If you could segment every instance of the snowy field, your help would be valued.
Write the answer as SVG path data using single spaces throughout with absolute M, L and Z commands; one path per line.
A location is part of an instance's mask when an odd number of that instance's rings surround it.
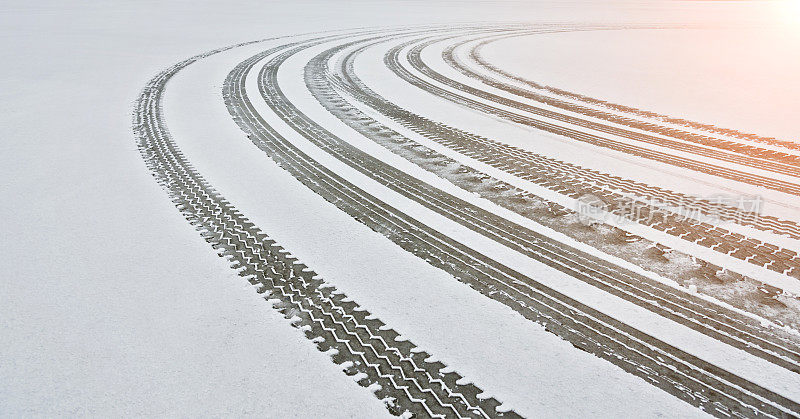
M 794 75 L 800 73 L 800 33 L 794 25 L 746 26 L 721 24 L 713 28 L 662 30 L 639 30 L 634 37 L 629 31 L 583 32 L 512 38 L 493 44 L 484 51 L 488 59 L 516 74 L 554 86 L 568 86 L 571 90 L 606 100 L 726 127 L 800 141 L 800 130 L 795 122 L 800 83 Z
M 47 2 L 0 1 L 0 102 L 3 254 L 0 265 L 0 417 L 81 416 L 229 416 L 318 417 L 447 416 L 598 417 L 793 416 L 800 412 L 800 149 L 796 114 L 800 111 L 800 4 L 796 1 L 417 1 Z M 730 202 L 711 202 L 716 195 L 760 200 L 759 217 L 743 220 Z M 656 202 L 655 217 L 630 220 L 625 208 Z M 588 223 L 583 212 L 586 196 L 597 200 Z

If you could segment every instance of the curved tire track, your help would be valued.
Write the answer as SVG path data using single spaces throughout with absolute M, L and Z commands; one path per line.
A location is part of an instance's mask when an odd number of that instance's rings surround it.
M 747 237 L 707 223 L 694 220 L 683 220 L 667 211 L 650 208 L 647 204 L 625 195 L 630 194 L 640 194 L 680 208 L 690 202 L 709 214 L 719 214 L 724 220 L 796 238 L 800 237 L 800 228 L 796 223 L 767 216 L 763 217 L 742 218 L 734 209 L 707 203 L 701 200 L 687 200 L 686 196 L 661 188 L 652 187 L 542 156 L 468 133 L 463 133 L 450 127 L 444 127 L 442 131 L 455 140 L 443 138 L 437 141 L 471 157 L 560 193 L 576 198 L 586 194 L 598 195 L 614 214 L 623 218 L 628 212 L 637 214 L 635 221 L 719 252 L 782 274 L 800 278 L 800 256 L 797 252 Z M 385 59 L 387 66 L 407 82 L 433 94 L 453 100 L 456 96 L 421 79 L 411 73 L 398 62 L 399 51 L 418 41 L 412 40 L 391 48 Z M 417 69 L 427 74 L 433 72 L 419 60 L 419 45 L 408 52 L 417 52 L 411 59 Z M 468 100 L 460 104 L 479 102 Z M 420 45 L 429 44 L 434 41 L 428 41 Z M 620 187 L 615 190 L 608 185 Z
M 773 331 L 761 327 L 758 323 L 735 312 L 711 303 L 701 298 L 680 292 L 664 284 L 619 268 L 596 257 L 586 254 L 548 237 L 514 225 L 515 234 L 508 233 L 502 237 L 514 243 L 503 243 L 532 258 L 541 261 L 556 260 L 565 265 L 582 268 L 584 275 L 576 277 L 590 284 L 715 338 L 800 373 L 800 347 L 794 342 L 775 336 Z M 352 97 L 358 98 L 374 110 L 432 139 L 452 128 L 438 125 L 382 99 L 362 83 L 352 71 L 354 57 L 372 43 L 367 43 L 349 53 L 339 64 L 335 75 L 331 75 L 327 64 L 338 51 L 357 43 L 352 43 L 331 48 L 311 60 L 306 68 L 307 79 L 315 79 L 306 85 L 322 105 L 338 118 L 368 138 L 417 164 L 425 160 L 420 155 L 439 164 L 446 161 L 449 173 L 469 173 L 462 166 L 394 131 L 354 107 L 333 105 L 330 100 L 338 95 L 334 87 L 338 87 Z M 395 144 L 403 144 L 405 150 L 414 149 L 414 153 L 402 153 Z M 479 193 L 480 189 L 458 184 L 471 192 Z M 458 177 L 444 177 L 455 183 Z M 433 125 L 433 129 L 425 129 L 425 125 Z M 478 231 L 490 231 L 489 227 Z M 321 74 L 326 77 L 314 77 Z
M 432 70 L 420 60 L 419 51 L 426 46 L 438 40 L 434 38 L 416 46 L 409 51 L 408 57 L 412 65 L 427 77 L 461 92 L 469 93 L 485 101 L 479 101 L 437 86 L 397 66 L 390 67 L 402 78 L 414 85 L 455 103 L 520 124 L 562 136 L 577 141 L 688 169 L 777 191 L 800 196 L 800 184 L 775 179 L 689 158 L 649 149 L 593 134 L 501 108 L 490 103 L 501 104 L 539 116 L 545 117 L 602 132 L 613 132 L 617 135 L 623 134 L 620 130 L 543 109 L 499 96 L 492 93 L 480 90 L 448 78 Z M 729 153 L 718 152 L 701 147 L 653 137 L 628 133 L 641 142 L 689 151 L 700 155 L 748 165 L 795 176 L 796 167 L 767 162 L 743 156 L 738 157 Z M 390 55 L 395 56 L 404 46 L 395 47 Z
M 731 137 L 792 150 L 800 150 L 800 143 L 778 139 L 702 123 L 614 103 L 558 88 L 531 81 L 510 73 L 488 62 L 481 53 L 482 49 L 488 45 L 503 38 L 498 37 L 493 39 L 487 39 L 475 45 L 470 51 L 471 58 L 483 68 L 494 74 L 519 82 L 529 87 L 527 94 L 531 95 L 530 99 L 538 100 L 538 96 L 533 92 L 539 90 L 552 94 L 553 106 L 562 101 L 556 98 L 559 96 L 587 104 L 665 123 L 714 134 L 725 137 Z M 655 123 L 625 118 L 621 119 L 617 116 L 591 108 L 587 114 L 605 119 L 605 115 L 610 116 L 608 120 L 647 130 L 656 130 L 662 134 L 690 140 L 708 141 L 709 138 L 723 143 L 725 147 L 733 151 L 748 153 L 753 156 L 772 159 L 788 163 L 797 163 L 797 156 L 781 152 L 771 153 L 758 147 L 751 147 L 743 144 L 686 131 L 682 129 L 659 125 Z M 512 89 L 524 93 L 520 89 Z
M 244 91 L 244 80 L 250 68 L 267 55 L 259 54 L 244 62 L 229 75 L 224 88 L 231 114 L 253 142 L 302 182 L 352 216 L 430 263 L 447 271 L 493 298 L 504 302 L 527 317 L 542 322 L 552 331 L 580 347 L 608 360 L 637 375 L 645 377 L 660 387 L 694 404 L 720 414 L 780 416 L 800 411 L 796 403 L 741 379 L 676 348 L 657 340 L 515 272 L 413 220 L 326 169 L 280 136 L 258 114 Z M 353 167 L 411 198 L 425 196 L 427 206 L 454 219 L 458 218 L 489 226 L 480 217 L 491 218 L 491 214 L 474 215 L 471 206 L 400 173 L 354 148 L 315 123 L 290 103 L 277 84 L 277 69 L 289 57 L 305 47 L 298 46 L 279 53 L 265 64 L 259 75 L 259 86 L 263 98 L 276 114 L 310 141 Z M 342 99 L 327 98 L 333 106 L 346 106 Z
M 141 154 L 151 172 L 184 216 L 220 254 L 232 262 L 232 266 L 264 295 L 296 327 L 303 329 L 305 334 L 320 350 L 331 354 L 333 362 L 344 367 L 345 374 L 359 378 L 358 383 L 373 390 L 378 398 L 384 400 L 390 412 L 397 414 L 406 412 L 425 417 L 477 417 L 518 416 L 512 411 L 498 413 L 499 402 L 492 398 L 480 398 L 481 390 L 472 384 L 457 384 L 463 377 L 456 373 L 443 371 L 445 365 L 440 362 L 425 362 L 431 356 L 411 343 L 324 281 L 261 231 L 212 188 L 184 157 L 173 140 L 166 126 L 161 105 L 164 90 L 169 79 L 182 69 L 201 59 L 230 49 L 264 41 L 254 41 L 215 50 L 189 58 L 156 75 L 143 89 L 135 105 L 133 127 Z

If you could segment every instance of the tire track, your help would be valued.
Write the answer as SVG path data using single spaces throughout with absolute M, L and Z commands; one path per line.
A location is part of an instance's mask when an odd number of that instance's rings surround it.
M 343 367 L 344 373 L 357 379 L 359 384 L 372 390 L 384 402 L 391 413 L 398 415 L 405 412 L 425 417 L 473 417 L 518 416 L 512 411 L 498 413 L 499 402 L 492 398 L 481 398 L 481 389 L 471 384 L 457 384 L 464 378 L 455 372 L 444 372 L 444 363 L 424 361 L 431 356 L 420 349 L 321 279 L 311 270 L 263 233 L 211 187 L 184 157 L 173 140 L 166 126 L 161 105 L 164 90 L 169 79 L 184 68 L 201 59 L 235 48 L 267 40 L 244 43 L 211 51 L 187 59 L 158 74 L 143 89 L 135 105 L 133 127 L 141 154 L 151 172 L 184 216 L 232 265 L 245 278 L 297 327 L 322 351 L 330 354 L 334 363 Z
M 556 96 L 549 98 L 558 102 L 558 96 L 636 116 L 657 120 L 666 123 L 728 137 L 751 141 L 792 150 L 800 150 L 800 144 L 791 141 L 781 140 L 771 137 L 767 137 L 674 117 L 594 98 L 562 89 L 545 85 L 516 76 L 493 65 L 486 60 L 481 53 L 482 49 L 491 43 L 504 38 L 500 37 L 492 39 L 487 39 L 475 45 L 470 51 L 470 57 L 483 68 L 493 73 L 516 81 L 528 86 L 533 90 L 527 90 L 531 95 L 535 95 L 534 90 L 541 90 Z M 631 127 L 639 126 L 646 130 L 663 129 L 662 133 L 678 138 L 689 139 L 698 134 L 634 119 L 622 117 L 618 122 L 624 124 L 632 124 Z M 738 143 L 711 137 L 716 140 L 724 142 L 732 151 L 751 152 L 750 146 Z M 759 157 L 774 158 L 779 161 L 790 162 L 795 162 L 796 155 L 786 159 L 782 158 L 785 153 L 779 152 L 771 156 L 768 150 L 767 154 Z M 599 116 L 608 113 L 589 108 L 593 116 Z M 753 156 L 757 156 L 763 153 L 756 150 L 751 150 L 756 152 Z M 619 118 L 611 113 L 612 120 Z
M 782 170 L 796 171 L 795 165 L 800 164 L 800 156 L 732 141 L 695 133 L 677 128 L 673 128 L 651 122 L 639 120 L 604 111 L 554 97 L 541 94 L 533 90 L 520 88 L 473 70 L 454 54 L 454 50 L 476 39 L 468 39 L 451 44 L 443 50 L 442 57 L 450 66 L 466 76 L 503 91 L 563 110 L 577 113 L 584 116 L 596 118 L 619 125 L 697 144 L 731 152 L 741 155 L 772 161 L 779 164 L 775 167 Z M 477 50 L 489 43 L 499 39 L 494 38 L 479 43 L 469 50 L 469 57 L 475 62 L 480 64 L 480 68 L 494 74 L 500 74 L 495 71 L 495 66 L 488 67 L 486 61 L 478 57 Z M 616 132 L 626 138 L 637 138 L 630 135 L 636 132 L 623 131 Z M 525 34 L 505 35 L 501 39 Z M 569 97 L 575 98 L 576 94 L 572 93 Z M 519 77 L 513 79 L 520 82 Z M 532 84 L 527 81 L 526 85 Z
M 475 39 L 471 39 L 450 45 L 442 53 L 443 59 L 446 63 L 466 76 L 477 79 L 486 84 L 522 97 L 589 116 L 632 127 L 686 140 L 693 140 L 709 145 L 720 145 L 732 150 L 750 154 L 759 157 L 790 161 L 794 162 L 795 158 L 800 160 L 800 156 L 792 155 L 754 147 L 731 141 L 706 136 L 617 115 L 536 93 L 534 90 L 518 88 L 476 72 L 454 54 L 454 50 Z M 632 192 L 648 198 L 658 198 L 671 205 L 677 206 L 691 200 L 686 195 L 639 183 L 628 181 L 623 191 Z M 766 231 L 771 231 L 778 234 L 785 234 L 793 238 L 800 239 L 800 226 L 788 220 L 781 220 L 776 217 L 761 215 L 757 222 L 744 224 Z M 507 76 L 505 72 L 485 62 L 479 55 L 480 48 L 499 39 L 520 35 L 516 34 L 492 38 L 478 43 L 470 49 L 470 57 L 488 71 Z M 695 200 L 694 204 L 707 213 L 723 215 L 725 220 L 736 221 L 735 209 L 713 204 L 700 200 Z M 603 181 L 616 186 L 619 185 L 618 177 L 608 175 Z M 739 133 L 743 137 L 751 134 Z M 564 94 L 569 93 L 559 89 Z M 598 100 L 593 100 L 589 103 L 594 103 Z
M 511 241 L 498 241 L 536 260 L 559 260 L 566 264 L 573 263 L 591 270 L 591 274 L 578 277 L 590 284 L 701 332 L 776 363 L 796 372 L 800 372 L 800 348 L 797 343 L 776 336 L 773 330 L 766 329 L 751 319 L 697 297 L 678 291 L 662 283 L 617 267 L 596 257 L 581 252 L 553 239 L 518 226 L 514 225 L 515 234 L 506 233 L 504 237 Z M 338 95 L 334 86 L 386 116 L 432 139 L 444 130 L 438 129 L 427 131 L 423 129 L 425 118 L 405 110 L 383 99 L 368 88 L 355 75 L 352 68 L 355 56 L 375 42 L 361 42 L 363 45 L 347 54 L 336 66 L 337 74 L 330 74 L 328 64 L 339 51 L 360 43 L 357 41 L 328 49 L 310 61 L 306 69 L 307 79 L 317 74 L 324 74 L 327 80 L 308 83 L 307 87 L 329 112 L 368 138 L 417 164 L 425 158 L 440 166 L 443 161 L 448 164 L 447 173 L 468 173 L 462 166 L 394 131 L 352 106 L 333 106 L 331 100 Z M 444 177 L 471 192 L 481 191 L 458 182 L 458 176 Z M 404 150 L 413 149 L 413 153 L 399 153 L 397 144 L 402 144 Z
M 659 208 L 655 209 L 639 199 L 633 199 L 627 194 L 642 194 L 646 197 L 681 208 L 687 204 L 696 205 L 708 214 L 720 215 L 722 219 L 796 238 L 800 236 L 800 227 L 792 222 L 766 216 L 743 217 L 733 208 L 711 204 L 669 191 L 665 189 L 634 182 L 543 156 L 478 136 L 460 133 L 453 128 L 441 125 L 439 131 L 456 140 L 449 142 L 448 146 L 474 158 L 512 174 L 573 198 L 588 194 L 597 195 L 609 210 L 619 217 L 636 214 L 632 221 L 638 222 L 719 252 L 782 274 L 800 278 L 800 255 L 793 251 L 747 237 L 707 223 L 695 220 L 681 220 L 679 215 L 673 215 Z M 385 58 L 387 65 L 404 80 L 423 89 L 430 86 L 438 96 L 443 90 L 423 81 L 401 66 L 398 59 L 399 51 L 417 41 L 412 40 L 392 48 Z M 620 190 L 613 190 L 607 186 L 618 186 Z M 437 141 L 444 144 L 444 140 Z
M 705 162 L 645 148 L 592 134 L 513 112 L 488 104 L 488 102 L 498 103 L 531 113 L 562 121 L 566 121 L 577 126 L 585 126 L 603 132 L 610 129 L 576 118 L 572 118 L 498 96 L 463 84 L 443 76 L 427 67 L 419 58 L 418 51 L 437 40 L 433 39 L 415 46 L 409 53 L 408 57 L 412 65 L 416 69 L 430 78 L 455 89 L 479 97 L 487 102 L 478 101 L 442 88 L 418 77 L 407 71 L 397 67 L 391 67 L 399 76 L 411 84 L 452 102 L 520 124 L 562 136 L 577 141 L 626 153 L 631 155 L 761 187 L 800 196 L 800 185 Z M 671 144 L 672 148 L 687 151 L 691 148 L 694 152 L 705 156 L 757 167 L 767 170 L 795 175 L 790 173 L 799 169 L 788 167 L 779 168 L 775 165 L 752 159 L 731 156 L 721 152 L 704 151 L 699 147 L 688 144 Z M 641 136 L 636 136 L 636 140 L 667 147 L 667 142 L 657 139 L 646 139 Z M 394 57 L 402 47 L 398 46 L 392 53 Z
M 655 339 L 538 283 L 446 237 L 388 206 L 325 168 L 278 135 L 258 114 L 244 91 L 244 80 L 249 69 L 266 56 L 258 55 L 240 64 L 229 76 L 225 84 L 225 95 L 232 116 L 253 142 L 302 182 L 352 216 L 430 263 L 447 271 L 493 298 L 504 302 L 527 317 L 544 323 L 548 328 L 577 346 L 600 356 L 688 401 L 718 414 L 755 415 L 759 414 L 780 416 L 800 410 L 796 403 L 730 374 L 689 354 Z M 322 149 L 390 187 L 401 187 L 394 183 L 389 184 L 375 177 L 392 175 L 393 180 L 414 186 L 414 179 L 407 179 L 381 162 L 371 160 L 325 130 L 296 109 L 283 94 L 276 82 L 278 68 L 287 58 L 306 47 L 298 46 L 270 58 L 259 74 L 259 86 L 263 98 L 280 118 Z M 423 192 L 430 205 L 446 205 L 452 218 L 476 219 L 461 209 L 475 210 L 466 203 L 416 182 L 417 190 L 404 192 L 409 198 Z M 338 100 L 330 98 L 335 105 Z

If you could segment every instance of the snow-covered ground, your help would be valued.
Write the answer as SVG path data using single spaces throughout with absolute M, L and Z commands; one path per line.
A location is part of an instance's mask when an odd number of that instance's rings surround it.
M 716 23 L 751 28 L 774 19 L 773 9 L 750 2 L 493 2 L 440 2 L 361 1 L 336 4 L 326 1 L 150 2 L 3 2 L 0 6 L 0 128 L 0 182 L 2 246 L 0 292 L 0 416 L 169 416 L 374 417 L 387 414 L 381 402 L 346 376 L 228 267 L 177 212 L 143 164 L 131 132 L 131 109 L 141 87 L 158 71 L 193 54 L 237 42 L 324 29 L 470 21 L 527 21 Z M 220 55 L 182 73 L 167 90 L 166 112 L 174 137 L 213 184 L 257 224 L 305 262 L 394 327 L 523 414 L 603 416 L 620 411 L 645 415 L 690 416 L 701 412 L 605 362 L 579 350 L 400 249 L 323 201 L 258 152 L 229 118 L 219 90 L 228 69 L 260 48 L 256 46 Z M 634 48 L 618 33 L 590 49 L 583 33 L 501 41 L 486 50 L 520 74 L 585 93 L 659 111 L 753 131 L 797 138 L 796 126 L 786 123 L 791 117 L 765 106 L 745 115 L 743 106 L 726 107 L 733 98 L 764 94 L 765 101 L 787 101 L 798 87 L 755 89 L 756 80 L 732 93 L 725 87 L 754 73 L 733 72 L 695 82 L 697 76 L 712 71 L 715 62 L 691 56 L 699 65 L 672 79 L 650 69 L 675 69 L 686 56 L 649 51 L 647 46 L 664 39 L 643 35 Z M 629 83 L 655 83 L 660 88 L 651 95 L 626 95 L 613 60 L 597 59 L 606 53 L 631 62 L 625 51 L 648 53 L 648 60 L 624 67 Z M 734 35 L 743 48 L 724 47 L 726 59 L 742 54 L 760 54 L 745 30 Z M 513 60 L 503 51 L 520 47 L 515 42 L 535 46 L 537 52 L 568 48 L 582 51 L 570 56 L 520 52 Z M 783 63 L 769 62 L 772 78 L 792 81 L 800 59 Z M 597 80 L 582 80 L 586 66 L 596 69 Z M 423 294 L 412 285 L 435 284 Z M 776 50 L 790 58 L 795 51 L 787 48 Z M 691 42 L 689 35 L 679 35 L 675 42 Z M 575 72 L 562 70 L 566 58 Z
M 574 32 L 509 38 L 495 42 L 483 49 L 484 56 L 496 65 L 524 78 L 597 98 L 674 116 L 758 134 L 800 141 L 800 129 L 796 123 L 800 91 L 800 33 L 800 19 L 789 25 L 721 25 L 715 28 L 635 30 L 635 35 L 629 31 Z
M 246 48 L 210 58 L 180 74 L 168 92 L 165 110 L 173 135 L 189 160 L 242 212 L 338 288 L 426 350 L 523 415 L 531 416 L 543 411 L 554 417 L 579 414 L 606 416 L 622 410 L 638 411 L 650 417 L 681 411 L 683 416 L 696 414 L 687 405 L 587 353 L 575 350 L 571 345 L 523 318 L 501 303 L 490 300 L 412 255 L 398 250 L 394 244 L 326 202 L 260 153 L 254 153 L 252 144 L 241 137 L 222 100 L 219 88 L 210 83 L 202 90 L 195 87 L 205 80 L 222 80 L 233 65 L 260 50 L 264 46 Z M 267 120 L 303 149 L 340 174 L 423 220 L 427 212 L 395 194 L 381 192 L 378 185 L 315 148 L 269 114 L 263 102 L 257 105 Z M 293 77 L 316 49 L 292 59 L 295 64 L 286 68 L 286 89 L 305 109 L 338 133 L 346 134 L 349 129 L 325 113 L 308 93 L 302 94 L 302 81 Z M 584 390 L 571 403 L 565 403 L 563 395 L 575 386 Z M 358 146 L 377 152 L 390 153 L 362 140 Z M 252 76 L 250 92 L 258 92 Z M 561 367 L 567 358 L 572 367 L 567 369 Z

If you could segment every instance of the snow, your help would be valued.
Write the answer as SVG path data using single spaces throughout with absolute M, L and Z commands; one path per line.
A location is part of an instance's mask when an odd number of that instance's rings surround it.
M 509 144 L 526 148 L 535 152 L 590 168 L 682 192 L 694 192 L 696 196 L 710 196 L 716 193 L 753 193 L 753 186 L 675 167 L 664 163 L 652 162 L 622 153 L 576 142 L 566 138 L 525 127 L 463 107 L 415 88 L 402 88 L 404 83 L 381 63 L 386 50 L 385 43 L 367 49 L 355 61 L 356 72 L 368 86 L 391 101 L 425 116 Z M 687 254 L 698 256 L 709 262 L 778 287 L 794 295 L 800 295 L 800 281 L 770 270 L 712 250 L 706 247 L 679 239 L 662 231 L 613 216 L 608 216 L 608 223 L 639 236 L 661 243 Z M 388 121 L 388 125 L 430 148 L 503 181 L 569 208 L 577 208 L 576 200 L 482 163 L 416 134 L 397 124 Z M 765 202 L 763 213 L 797 217 L 798 198 L 783 193 L 761 189 Z M 764 238 L 792 249 L 798 249 L 797 241 L 768 232 L 758 232 L 752 236 Z M 407 162 L 396 156 L 389 155 L 383 159 L 396 166 Z M 527 219 L 509 214 L 505 218 L 513 218 L 524 225 L 531 224 Z M 755 229 L 733 226 L 734 231 L 750 233 Z M 436 185 L 435 174 L 425 178 Z M 511 212 L 498 208 L 492 212 L 506 214 Z M 463 79 L 461 73 L 451 72 L 452 77 Z M 358 145 L 363 149 L 376 146 L 372 144 Z M 443 70 L 443 63 L 436 67 Z
M 622 152 L 596 146 L 517 124 L 476 110 L 468 109 L 442 98 L 436 97 L 417 88 L 408 88 L 406 84 L 384 66 L 376 65 L 375 58 L 383 55 L 385 48 L 370 48 L 361 62 L 365 66 L 369 66 L 369 70 L 364 70 L 364 81 L 374 90 L 391 101 L 407 108 L 413 106 L 416 112 L 446 124 L 543 155 L 606 173 L 612 173 L 627 179 L 682 192 L 699 197 L 705 197 L 720 194 L 740 196 L 749 196 L 756 193 L 763 198 L 763 213 L 791 220 L 799 220 L 800 198 L 778 191 L 755 186 L 638 157 Z M 452 70 L 449 74 L 462 81 L 466 77 Z M 400 61 L 408 66 L 404 51 L 400 55 Z M 694 160 L 713 161 L 693 155 Z M 436 67 L 444 70 L 444 63 Z M 733 166 L 723 162 L 722 167 Z M 758 172 L 748 168 L 748 172 Z
M 462 83 L 474 86 L 499 96 L 509 98 L 525 104 L 527 100 L 467 77 L 445 63 L 441 58 L 442 50 L 450 43 L 437 43 L 422 51 L 422 59 L 435 70 Z M 720 165 L 720 161 L 711 158 L 673 149 L 669 147 L 646 143 L 577 126 L 566 124 L 568 127 L 612 139 L 624 144 L 628 144 L 653 150 L 702 162 Z M 791 182 L 795 181 L 796 177 L 756 168 L 743 164 L 723 162 L 724 167 L 773 179 Z M 525 111 L 520 111 L 508 106 L 494 103 L 493 106 L 548 122 L 565 124 L 553 119 L 536 115 Z M 670 139 L 680 144 L 691 144 L 706 150 L 716 150 L 712 147 L 693 143 L 687 141 Z M 546 105 L 535 104 L 539 107 L 550 110 L 556 110 L 576 117 L 576 113 L 568 112 Z M 485 101 L 468 93 L 458 92 L 458 94 L 481 101 Z M 589 120 L 609 125 L 606 121 L 595 118 L 588 118 Z M 628 34 L 628 38 L 635 35 L 640 30 L 631 30 Z M 590 155 L 594 155 L 603 149 L 594 147 Z M 432 82 L 437 85 L 448 90 L 455 90 L 436 82 Z M 625 32 L 618 30 L 616 31 L 595 31 L 591 33 L 620 32 Z M 794 78 L 784 77 L 784 80 L 793 83 Z M 794 107 L 788 106 L 784 111 L 792 111 Z M 667 138 L 656 133 L 655 137 L 662 138 Z M 635 132 L 642 131 L 631 129 Z
M 672 414 L 694 416 L 703 413 L 593 356 L 577 349 L 498 302 L 486 298 L 418 258 L 402 250 L 388 240 L 348 216 L 292 178 L 249 141 L 230 118 L 221 97 L 219 85 L 204 80 L 221 81 L 233 65 L 249 55 L 235 51 L 215 56 L 179 74 L 167 94 L 165 107 L 174 137 L 189 160 L 242 212 L 348 296 L 428 352 L 476 384 L 523 415 L 565 416 L 570 415 L 606 416 L 622 411 L 653 416 Z M 430 212 L 392 193 L 313 146 L 277 119 L 261 99 L 255 83 L 256 69 L 247 80 L 247 90 L 256 108 L 270 124 L 303 150 L 339 174 L 413 214 Z M 278 75 L 286 94 L 306 112 L 355 142 L 357 134 L 328 114 L 305 89 L 302 80 L 296 77 L 309 57 L 320 51 L 319 47 L 297 56 Z M 397 158 L 364 138 L 357 144 L 373 152 L 383 152 L 382 159 Z M 195 87 L 199 84 L 207 86 L 203 91 Z M 573 388 L 583 389 L 576 395 Z M 564 394 L 571 394 L 567 403 Z
M 92 415 L 97 416 L 263 415 L 265 411 L 277 416 L 379 416 L 386 413 L 380 402 L 350 379 L 264 302 L 215 252 L 182 217 L 153 180 L 139 156 L 130 129 L 131 104 L 144 82 L 160 67 L 205 46 L 203 41 L 177 48 L 136 37 L 138 30 L 134 20 L 120 34 L 111 30 L 115 22 L 96 22 L 117 37 L 99 39 L 98 28 L 83 33 L 80 25 L 89 25 L 96 15 L 56 13 L 57 19 L 76 19 L 39 42 L 63 42 L 45 50 L 26 50 L 26 41 L 7 65 L 20 71 L 3 78 L 3 108 L 11 111 L 3 116 L 2 189 L 2 232 L 4 253 L 0 265 L 0 416 Z M 3 31 L 53 16 L 44 12 L 13 19 L 4 11 Z M 76 48 L 85 41 L 86 48 L 104 53 L 94 56 Z
M 795 387 L 795 374 L 762 360 L 752 359 L 741 351 L 735 350 L 713 339 L 672 323 L 640 307 L 612 296 L 561 272 L 534 261 L 450 220 L 436 214 L 398 194 L 380 187 L 376 183 L 300 139 L 292 140 L 293 144 L 302 145 L 302 150 L 339 174 L 388 204 L 459 241 L 503 264 L 555 290 L 614 317 L 674 346 L 713 363 L 793 399 L 800 400 L 800 389 Z M 477 203 L 478 198 L 418 167 L 368 140 L 362 138 L 328 113 L 303 90 L 298 78 L 286 76 L 280 81 L 295 87 L 286 92 L 292 102 L 317 121 L 321 121 L 326 128 L 371 154 L 409 174 L 427 181 L 435 186 L 470 202 Z M 284 73 L 296 75 L 300 67 L 314 55 L 314 49 L 310 49 L 289 60 Z M 507 211 L 495 206 L 493 212 L 506 216 Z M 297 70 L 291 71 L 290 61 L 297 62 Z M 267 113 L 267 108 L 256 106 L 260 114 Z M 247 91 L 256 91 L 252 82 Z M 502 399 L 513 396 L 504 394 Z
M 368 388 L 361 388 L 278 314 L 226 265 L 177 212 L 145 168 L 135 145 L 130 125 L 131 106 L 146 81 L 163 68 L 201 51 L 252 39 L 326 29 L 481 20 L 601 21 L 724 20 L 732 16 L 749 21 L 763 17 L 756 7 L 698 2 L 458 2 L 357 1 L 334 5 L 324 1 L 283 2 L 246 0 L 193 3 L 153 1 L 24 2 L 11 0 L 0 4 L 0 55 L 4 58 L 0 76 L 0 186 L 3 254 L 0 265 L 0 416 L 185 416 L 378 417 L 387 413 Z M 625 410 L 647 416 L 694 416 L 702 413 L 606 363 L 582 352 L 409 255 L 324 202 L 255 150 L 227 115 L 219 93 L 223 72 L 249 52 L 242 48 L 191 68 L 168 85 L 168 124 L 182 147 L 191 148 L 190 160 L 240 209 L 301 259 L 370 310 L 512 407 L 538 416 L 576 414 L 604 417 Z M 342 248 L 361 258 L 344 258 Z
M 467 42 L 457 47 L 454 51 L 455 55 L 460 57 L 471 66 L 473 71 L 489 75 L 511 85 L 526 89 L 532 89 L 533 87 L 522 80 L 518 80 L 508 76 L 494 72 L 475 63 L 468 53 L 470 49 L 479 43 L 484 44 L 484 38 Z M 775 144 L 770 144 L 754 140 L 725 136 L 719 133 L 714 133 L 724 138 L 750 145 L 791 154 L 798 155 L 799 151 L 788 148 Z M 621 116 L 630 116 L 625 111 L 615 109 L 600 103 L 590 103 L 565 95 L 556 95 L 562 100 L 573 103 L 578 103 L 585 106 Z M 662 124 L 666 126 L 700 134 L 708 134 L 708 132 L 702 129 L 665 121 L 661 119 L 639 115 L 638 118 Z M 554 94 L 544 89 L 537 89 L 540 93 L 549 94 Z M 490 41 L 508 37 L 506 36 L 498 36 L 488 39 Z M 648 29 L 647 27 L 641 27 L 638 29 Z M 655 29 L 651 27 L 649 29 Z
M 800 131 L 796 123 L 800 82 L 796 76 L 800 71 L 800 32 L 795 25 L 746 26 L 693 29 L 637 29 L 635 36 L 626 31 L 579 32 L 537 35 L 504 39 L 488 45 L 482 52 L 488 61 L 516 75 L 552 86 L 610 101 L 670 115 L 758 134 L 800 141 Z

